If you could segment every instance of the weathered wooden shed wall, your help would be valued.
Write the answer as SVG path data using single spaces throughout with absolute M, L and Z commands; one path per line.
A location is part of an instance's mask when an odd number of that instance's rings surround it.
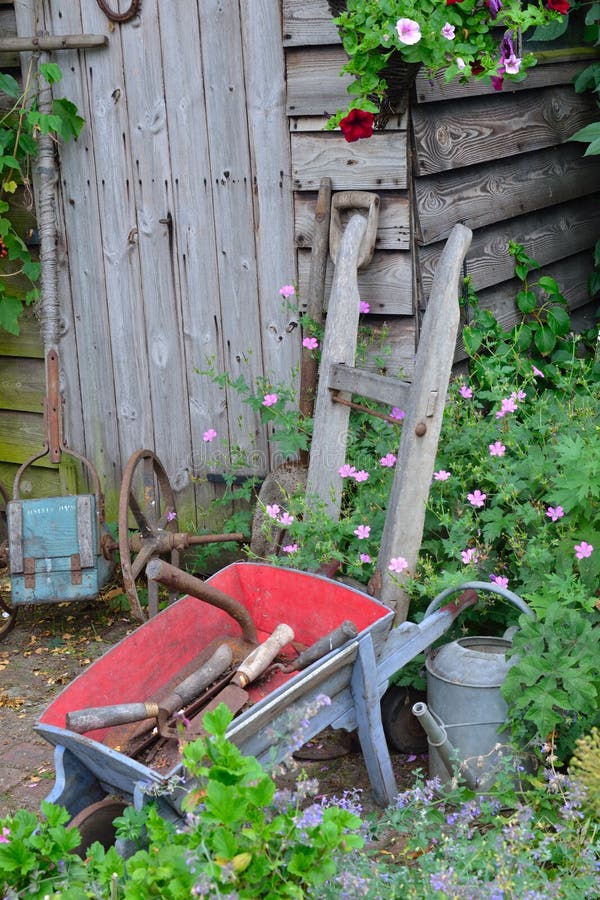
M 392 349 L 389 365 L 402 365 L 409 374 L 417 323 L 415 312 L 424 307 L 436 261 L 453 224 L 460 221 L 474 230 L 473 243 L 466 266 L 483 306 L 491 308 L 505 327 L 515 322 L 514 300 L 517 290 L 508 240 L 520 242 L 563 287 L 572 310 L 589 303 L 585 282 L 592 265 L 591 250 L 600 232 L 600 167 L 594 158 L 583 159 L 584 145 L 565 143 L 570 135 L 597 115 L 592 97 L 575 94 L 570 83 L 585 63 L 570 60 L 568 52 L 554 53 L 519 85 L 507 85 L 501 95 L 483 83 L 449 84 L 418 75 L 410 117 L 390 122 L 370 139 L 347 145 L 340 135 L 321 132 L 327 115 L 346 105 L 348 77 L 338 75 L 346 58 L 326 0 L 283 0 L 288 94 L 299 262 L 302 280 L 312 190 L 319 173 L 331 175 L 334 190 L 347 187 L 376 191 L 381 194 L 383 214 L 376 259 L 362 277 L 364 299 L 371 301 L 372 322 L 385 320 Z
M 16 6 L 18 33 L 33 34 L 41 26 L 53 34 L 106 33 L 108 49 L 56 53 L 64 75 L 59 91 L 77 104 L 87 123 L 78 141 L 61 149 L 60 293 L 64 304 L 61 359 L 69 445 L 90 457 L 98 468 L 112 509 L 127 458 L 141 446 L 153 447 L 164 462 L 187 515 L 198 520 L 217 489 L 204 476 L 228 468 L 221 441 L 241 443 L 254 455 L 252 470 L 265 473 L 269 465 L 266 436 L 254 414 L 235 392 L 219 390 L 193 371 L 212 355 L 216 368 L 251 379 L 265 372 L 287 380 L 299 356 L 299 334 L 277 291 L 297 275 L 301 299 L 308 277 L 313 213 L 320 177 L 330 175 L 335 191 L 348 188 L 376 191 L 382 200 L 375 258 L 359 277 L 362 298 L 370 303 L 374 337 L 367 365 L 381 368 L 381 348 L 390 348 L 382 363 L 387 372 L 411 375 L 419 322 L 437 257 L 453 222 L 462 221 L 476 232 L 466 265 L 481 299 L 507 325 L 514 321 L 512 263 L 507 250 L 509 239 L 520 241 L 559 280 L 573 310 L 587 305 L 586 280 L 599 227 L 600 170 L 595 160 L 583 160 L 583 146 L 566 143 L 568 136 L 595 116 L 592 98 L 576 96 L 569 84 L 581 64 L 566 57 L 538 66 L 523 84 L 498 95 L 483 85 L 449 85 L 419 77 L 411 116 L 393 120 L 370 140 L 348 145 L 340 134 L 322 131 L 328 114 L 344 104 L 347 79 L 338 76 L 344 55 L 326 0 L 144 0 L 141 15 L 128 24 L 112 26 L 94 1 L 43 0 L 43 22 L 35 22 L 35 0 L 24 0 Z M 17 341 L 1 336 L 0 438 L 5 458 L 0 474 L 9 484 L 17 464 L 42 444 L 43 364 L 35 320 L 27 320 Z M 214 427 L 220 438 L 208 445 L 201 434 Z M 0 2 L 3 26 L 13 11 Z M 73 481 L 67 466 L 62 481 Z
M 215 490 L 203 480 L 208 470 L 225 471 L 229 458 L 220 441 L 241 445 L 254 455 L 253 469 L 263 473 L 270 467 L 266 436 L 254 411 L 233 390 L 224 393 L 194 371 L 212 357 L 217 369 L 252 379 L 264 373 L 287 379 L 297 362 L 299 342 L 277 290 L 294 278 L 293 216 L 279 0 L 252 0 L 252 16 L 243 4 L 203 0 L 144 0 L 140 16 L 125 24 L 113 26 L 94 1 L 49 0 L 41 5 L 41 21 L 35 21 L 36 1 L 15 4 L 18 34 L 34 35 L 40 27 L 51 34 L 107 34 L 109 47 L 88 51 L 67 51 L 53 54 L 64 73 L 59 92 L 76 103 L 87 124 L 78 140 L 61 148 L 60 264 L 59 285 L 65 323 L 61 351 L 69 444 L 90 458 L 98 469 L 111 511 L 126 461 L 141 446 L 153 447 L 164 463 L 189 518 L 198 516 Z M 31 424 L 31 443 L 42 444 L 42 424 L 39 414 Z M 220 435 L 210 444 L 201 437 L 211 427 Z

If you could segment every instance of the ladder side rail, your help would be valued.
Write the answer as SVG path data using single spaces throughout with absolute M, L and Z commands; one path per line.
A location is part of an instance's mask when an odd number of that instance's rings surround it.
M 401 585 L 414 573 L 422 539 L 426 507 L 433 474 L 447 391 L 455 352 L 460 316 L 458 298 L 463 262 L 472 240 L 471 230 L 457 223 L 452 230 L 436 267 L 417 352 L 412 388 L 403 428 L 378 559 L 376 574 L 372 580 L 373 587 L 380 600 L 396 610 L 396 624 L 407 619 L 409 600 Z M 404 557 L 409 567 L 399 574 L 392 573 L 388 568 L 391 558 Z
M 366 231 L 367 221 L 363 214 L 357 213 L 352 215 L 343 234 L 335 264 L 335 271 L 327 313 L 327 318 L 320 365 L 322 375 L 319 379 L 316 401 L 307 482 L 307 503 L 314 502 L 315 498 L 323 502 L 329 514 L 335 519 L 339 519 L 343 481 L 338 475 L 338 469 L 345 463 L 349 413 L 349 408 L 333 401 L 327 381 L 327 376 L 333 363 L 354 364 L 357 344 L 360 299 L 358 290 L 357 271 L 361 244 Z

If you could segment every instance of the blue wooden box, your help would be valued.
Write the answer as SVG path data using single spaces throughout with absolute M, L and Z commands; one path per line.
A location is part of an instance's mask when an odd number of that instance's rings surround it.
M 111 564 L 101 553 L 96 498 L 94 494 L 40 499 L 12 500 L 7 505 L 12 601 L 13 605 L 84 600 L 94 599 L 110 577 Z

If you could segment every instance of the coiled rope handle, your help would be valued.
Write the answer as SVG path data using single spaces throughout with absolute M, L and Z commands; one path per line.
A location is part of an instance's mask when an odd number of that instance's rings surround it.
M 141 0 L 132 0 L 128 10 L 122 13 L 116 13 L 112 11 L 104 0 L 97 0 L 97 4 L 107 17 L 112 21 L 118 23 L 123 23 L 132 19 L 139 11 L 141 7 Z

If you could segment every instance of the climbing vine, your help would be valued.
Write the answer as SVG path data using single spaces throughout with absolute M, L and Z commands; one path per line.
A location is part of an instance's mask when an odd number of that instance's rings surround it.
M 41 64 L 34 72 L 33 63 L 25 73 L 22 86 L 11 74 L 0 73 L 0 91 L 3 95 L 5 109 L 0 114 L 0 327 L 11 334 L 19 335 L 19 320 L 25 307 L 35 302 L 39 295 L 38 281 L 40 274 L 40 264 L 34 260 L 26 243 L 13 222 L 13 205 L 11 201 L 20 187 L 31 197 L 33 164 L 38 153 L 38 143 L 40 135 L 48 135 L 57 141 L 77 138 L 84 123 L 74 104 L 65 98 L 53 99 L 48 112 L 41 112 L 38 101 L 40 89 L 47 89 L 62 78 L 60 68 L 54 63 Z

